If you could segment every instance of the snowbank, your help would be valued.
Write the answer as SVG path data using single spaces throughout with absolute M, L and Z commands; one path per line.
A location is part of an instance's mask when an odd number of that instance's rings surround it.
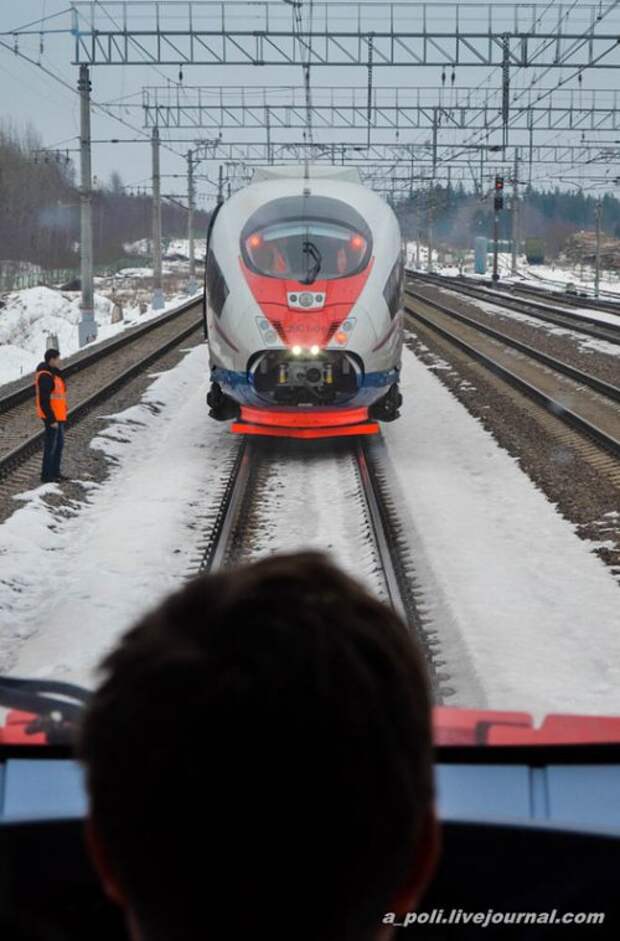
M 112 424 L 92 444 L 118 461 L 104 485 L 84 481 L 90 492 L 88 502 L 78 513 L 57 514 L 44 498 L 58 486 L 50 483 L 24 495 L 28 502 L 0 527 L 0 555 L 3 561 L 3 586 L 0 610 L 0 670 L 10 669 L 17 675 L 52 677 L 92 685 L 94 666 L 131 623 L 170 590 L 181 586 L 196 555 L 200 555 L 201 525 L 197 525 L 197 513 L 207 512 L 226 476 L 237 442 L 224 426 L 208 420 L 204 403 L 206 364 L 205 347 L 199 346 L 189 352 L 177 367 L 161 374 L 150 386 L 141 403 L 111 417 Z M 68 438 L 67 448 L 75 447 Z
M 520 468 L 517 460 L 508 454 L 423 363 L 405 349 L 402 382 L 404 399 L 402 421 L 383 427 L 389 462 L 385 468 L 423 592 L 423 606 L 438 633 L 449 686 L 456 691 L 449 704 L 464 707 L 525 710 L 540 718 L 548 713 L 620 714 L 620 609 L 617 584 L 609 569 L 594 555 L 594 544 L 579 538 L 574 525 L 566 520 Z
M 0 312 L 0 382 L 8 382 L 33 369 L 40 360 L 47 346 L 48 336 L 53 335 L 57 337 L 60 349 L 65 356 L 78 350 L 77 325 L 80 319 L 79 294 L 59 292 L 46 287 L 36 287 L 8 294 L 6 305 Z M 106 297 L 95 294 L 95 315 L 98 325 L 110 324 L 112 304 Z
M 175 239 L 169 243 L 164 253 L 164 258 L 169 258 L 177 255 L 189 259 L 189 241 L 186 239 Z M 198 260 L 203 259 L 206 252 L 206 239 L 195 239 L 195 258 Z
M 171 240 L 164 249 L 163 258 L 171 258 L 177 256 L 189 259 L 189 240 L 180 238 Z M 152 244 L 148 239 L 142 239 L 131 243 L 125 243 L 123 247 L 126 252 L 130 255 L 138 255 L 147 256 L 151 254 Z M 206 252 L 206 239 L 197 238 L 195 241 L 195 257 L 199 260 L 203 258 Z
M 57 339 L 61 353 L 65 358 L 79 351 L 78 323 L 81 318 L 79 292 L 61 292 L 45 287 L 37 287 L 8 294 L 6 301 L 6 306 L 0 310 L 0 385 L 16 380 L 34 370 L 48 345 L 48 337 L 54 335 Z M 136 322 L 158 316 L 165 311 L 159 310 L 155 311 L 149 306 L 145 314 L 140 315 L 137 308 L 124 308 L 124 322 L 111 324 L 113 302 L 104 296 L 95 293 L 95 318 L 98 325 L 98 341 L 108 339 Z M 187 296 L 177 295 L 168 301 L 164 310 L 170 310 L 187 300 Z

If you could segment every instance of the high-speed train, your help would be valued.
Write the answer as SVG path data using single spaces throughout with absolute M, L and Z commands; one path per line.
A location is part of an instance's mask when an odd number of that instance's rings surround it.
M 256 169 L 252 182 L 221 205 L 212 218 L 208 237 L 205 285 L 205 328 L 209 343 L 211 386 L 207 399 L 211 416 L 219 421 L 234 418 L 233 432 L 298 437 L 321 437 L 375 433 L 379 422 L 397 419 L 402 401 L 399 388 L 402 342 L 402 299 L 403 267 L 400 230 L 395 214 L 382 198 L 362 185 L 357 170 L 343 167 L 269 167 Z

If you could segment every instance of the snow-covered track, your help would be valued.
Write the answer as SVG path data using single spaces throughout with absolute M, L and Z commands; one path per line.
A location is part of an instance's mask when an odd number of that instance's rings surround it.
M 616 314 L 620 317 L 620 295 L 617 296 L 617 300 L 613 300 L 603 297 L 595 298 L 593 294 L 586 293 L 570 294 L 565 291 L 552 288 L 539 287 L 531 284 L 522 284 L 518 282 L 513 282 L 507 287 L 511 293 L 520 294 L 550 301 L 554 304 L 582 309 L 589 308 Z
M 260 461 L 260 456 L 255 442 L 251 442 L 246 438 L 241 438 L 230 476 L 225 486 L 215 518 L 210 527 L 208 539 L 199 568 L 206 571 L 217 571 L 232 563 L 238 553 L 239 536 L 243 521 L 247 517 L 252 496 L 253 486 Z
M 574 313 L 568 309 L 561 309 L 538 301 L 515 297 L 507 291 L 488 288 L 471 283 L 469 279 L 448 277 L 435 274 L 424 274 L 408 271 L 409 285 L 440 287 L 458 295 L 466 295 L 539 320 L 569 329 L 575 332 L 620 345 L 620 308 L 614 311 L 618 316 L 618 323 L 607 323 L 583 313 Z M 584 307 L 594 307 L 584 299 Z
M 492 328 L 441 302 L 433 300 L 429 302 L 428 297 L 410 289 L 406 289 L 407 296 L 431 305 L 449 316 L 502 343 L 564 375 L 582 385 L 590 388 L 613 401 L 620 402 L 620 387 L 616 386 L 545 353 L 541 350 L 507 335 L 501 331 Z
M 72 378 L 69 385 L 69 401 L 75 403 L 69 413 L 68 423 L 74 424 L 166 354 L 182 343 L 199 329 L 202 323 L 202 298 L 194 298 L 178 309 L 106 344 L 83 353 L 71 361 L 63 372 Z M 40 421 L 35 413 L 33 386 L 31 382 L 0 398 L 0 481 L 5 481 L 41 448 L 44 436 Z
M 580 289 L 577 295 L 565 292 L 566 282 L 554 280 L 544 277 L 537 276 L 531 269 L 527 274 L 527 278 L 539 280 L 539 285 L 523 283 L 516 281 L 510 283 L 509 289 L 516 292 L 541 298 L 545 298 L 564 305 L 583 308 L 584 307 L 620 314 L 620 293 L 601 289 L 599 298 L 595 297 L 593 291 L 584 291 Z
M 419 638 L 427 657 L 437 701 L 441 702 L 450 692 L 444 684 L 449 678 L 441 673 L 435 634 L 417 604 L 419 593 L 415 576 L 415 569 L 400 522 L 397 503 L 390 496 L 389 481 L 383 468 L 384 446 L 382 439 L 371 440 L 344 439 L 331 442 L 289 442 L 246 438 L 241 441 L 215 515 L 209 518 L 203 556 L 197 566 L 198 570 L 213 571 L 275 551 L 308 548 L 331 549 L 342 564 L 396 610 Z M 314 478 L 326 518 L 319 523 L 320 537 L 304 530 L 305 522 L 321 513 L 313 503 L 312 487 L 300 487 L 300 471 L 303 467 L 305 484 Z M 329 510 L 330 482 L 341 479 L 341 513 Z M 357 541 L 345 558 L 338 549 L 343 540 Z M 342 533 L 342 516 L 348 517 L 349 533 Z
M 420 323 L 466 353 L 509 384 L 540 404 L 562 422 L 570 425 L 594 441 L 617 459 L 620 455 L 620 389 L 483 324 L 469 317 L 440 301 L 409 290 L 407 294 L 406 307 L 413 323 Z

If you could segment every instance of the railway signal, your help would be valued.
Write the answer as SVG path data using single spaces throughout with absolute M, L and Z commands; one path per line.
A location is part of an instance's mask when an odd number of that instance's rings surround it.
M 496 176 L 495 181 L 495 200 L 494 204 L 496 213 L 504 208 L 503 197 L 504 182 L 504 178 L 500 176 Z
M 498 260 L 499 217 L 499 213 L 504 207 L 503 199 L 504 179 L 503 176 L 496 175 L 495 179 L 494 196 L 494 239 L 493 262 L 493 271 L 492 278 L 493 282 L 499 281 Z

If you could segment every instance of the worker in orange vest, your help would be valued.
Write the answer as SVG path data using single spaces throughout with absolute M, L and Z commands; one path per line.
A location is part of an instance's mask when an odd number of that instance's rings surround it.
M 39 364 L 36 371 L 35 382 L 36 412 L 45 424 L 43 461 L 41 478 L 42 482 L 57 482 L 68 479 L 61 472 L 61 460 L 64 442 L 64 427 L 68 413 L 65 382 L 62 375 L 60 352 L 56 349 L 48 349 L 45 354 L 44 361 Z

